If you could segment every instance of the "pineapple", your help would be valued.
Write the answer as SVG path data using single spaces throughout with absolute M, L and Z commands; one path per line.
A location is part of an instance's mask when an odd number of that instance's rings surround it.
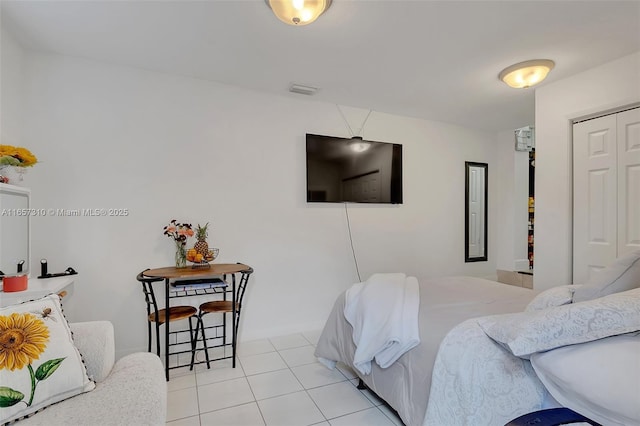
M 198 241 L 194 244 L 194 248 L 199 255 L 200 253 L 203 257 L 205 259 L 209 257 L 209 246 L 206 240 L 208 236 L 208 227 L 209 223 L 205 224 L 207 225 L 202 226 L 198 224 L 196 231 L 196 236 Z

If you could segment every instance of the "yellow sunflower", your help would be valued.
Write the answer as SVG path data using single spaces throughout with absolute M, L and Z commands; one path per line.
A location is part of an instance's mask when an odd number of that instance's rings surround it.
M 16 153 L 14 157 L 19 159 L 22 167 L 26 167 L 31 166 L 37 163 L 37 159 L 27 148 L 18 147 L 16 149 Z
M 9 316 L 0 316 L 0 370 L 6 368 L 12 371 L 16 369 L 21 369 L 30 364 L 40 356 L 44 351 L 49 338 L 49 330 L 42 320 L 31 314 L 27 313 L 13 313 Z
M 0 145 L 0 157 L 6 156 L 15 159 L 16 164 L 8 163 L 5 164 L 15 165 L 19 167 L 27 167 L 32 166 L 38 162 L 36 156 L 27 149 L 22 147 L 17 147 L 9 145 Z
M 4 145 L 0 144 L 0 155 L 6 155 L 13 156 L 16 152 L 16 147 L 9 145 Z

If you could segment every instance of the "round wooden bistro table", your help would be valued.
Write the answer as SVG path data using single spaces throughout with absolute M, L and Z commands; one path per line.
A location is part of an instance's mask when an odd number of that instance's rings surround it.
M 236 291 L 237 287 L 236 275 L 240 273 L 241 277 L 239 283 L 243 288 L 253 270 L 250 266 L 240 263 L 230 264 L 219 264 L 213 263 L 206 267 L 193 267 L 178 268 L 171 266 L 145 270 L 142 275 L 151 278 L 163 278 L 165 282 L 165 307 L 169 307 L 170 293 L 170 284 L 171 280 L 193 280 L 211 278 L 222 276 L 230 276 L 232 288 L 231 292 L 233 312 L 232 313 L 233 322 L 232 353 L 232 364 L 235 369 L 236 361 L 236 347 L 238 312 L 236 312 L 237 305 L 236 304 L 238 296 Z M 170 332 L 168 320 L 165 325 L 165 366 L 166 380 L 169 381 L 169 336 Z

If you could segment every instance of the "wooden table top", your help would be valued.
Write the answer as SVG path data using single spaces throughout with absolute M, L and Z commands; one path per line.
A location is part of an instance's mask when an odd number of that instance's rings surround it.
M 212 263 L 209 267 L 205 267 L 191 268 L 193 267 L 177 268 L 174 266 L 146 270 L 143 274 L 144 276 L 154 278 L 159 277 L 167 279 L 194 278 L 236 273 L 251 270 L 251 268 L 247 265 L 238 263 L 232 264 L 220 264 Z

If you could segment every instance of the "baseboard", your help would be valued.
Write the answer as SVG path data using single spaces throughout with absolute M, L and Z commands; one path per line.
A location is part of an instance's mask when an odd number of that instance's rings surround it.
M 240 330 L 239 343 L 248 341 L 282 336 L 311 331 L 322 330 L 325 324 L 325 321 L 321 321 L 317 322 L 299 323 L 284 326 L 264 328 L 255 330 Z

